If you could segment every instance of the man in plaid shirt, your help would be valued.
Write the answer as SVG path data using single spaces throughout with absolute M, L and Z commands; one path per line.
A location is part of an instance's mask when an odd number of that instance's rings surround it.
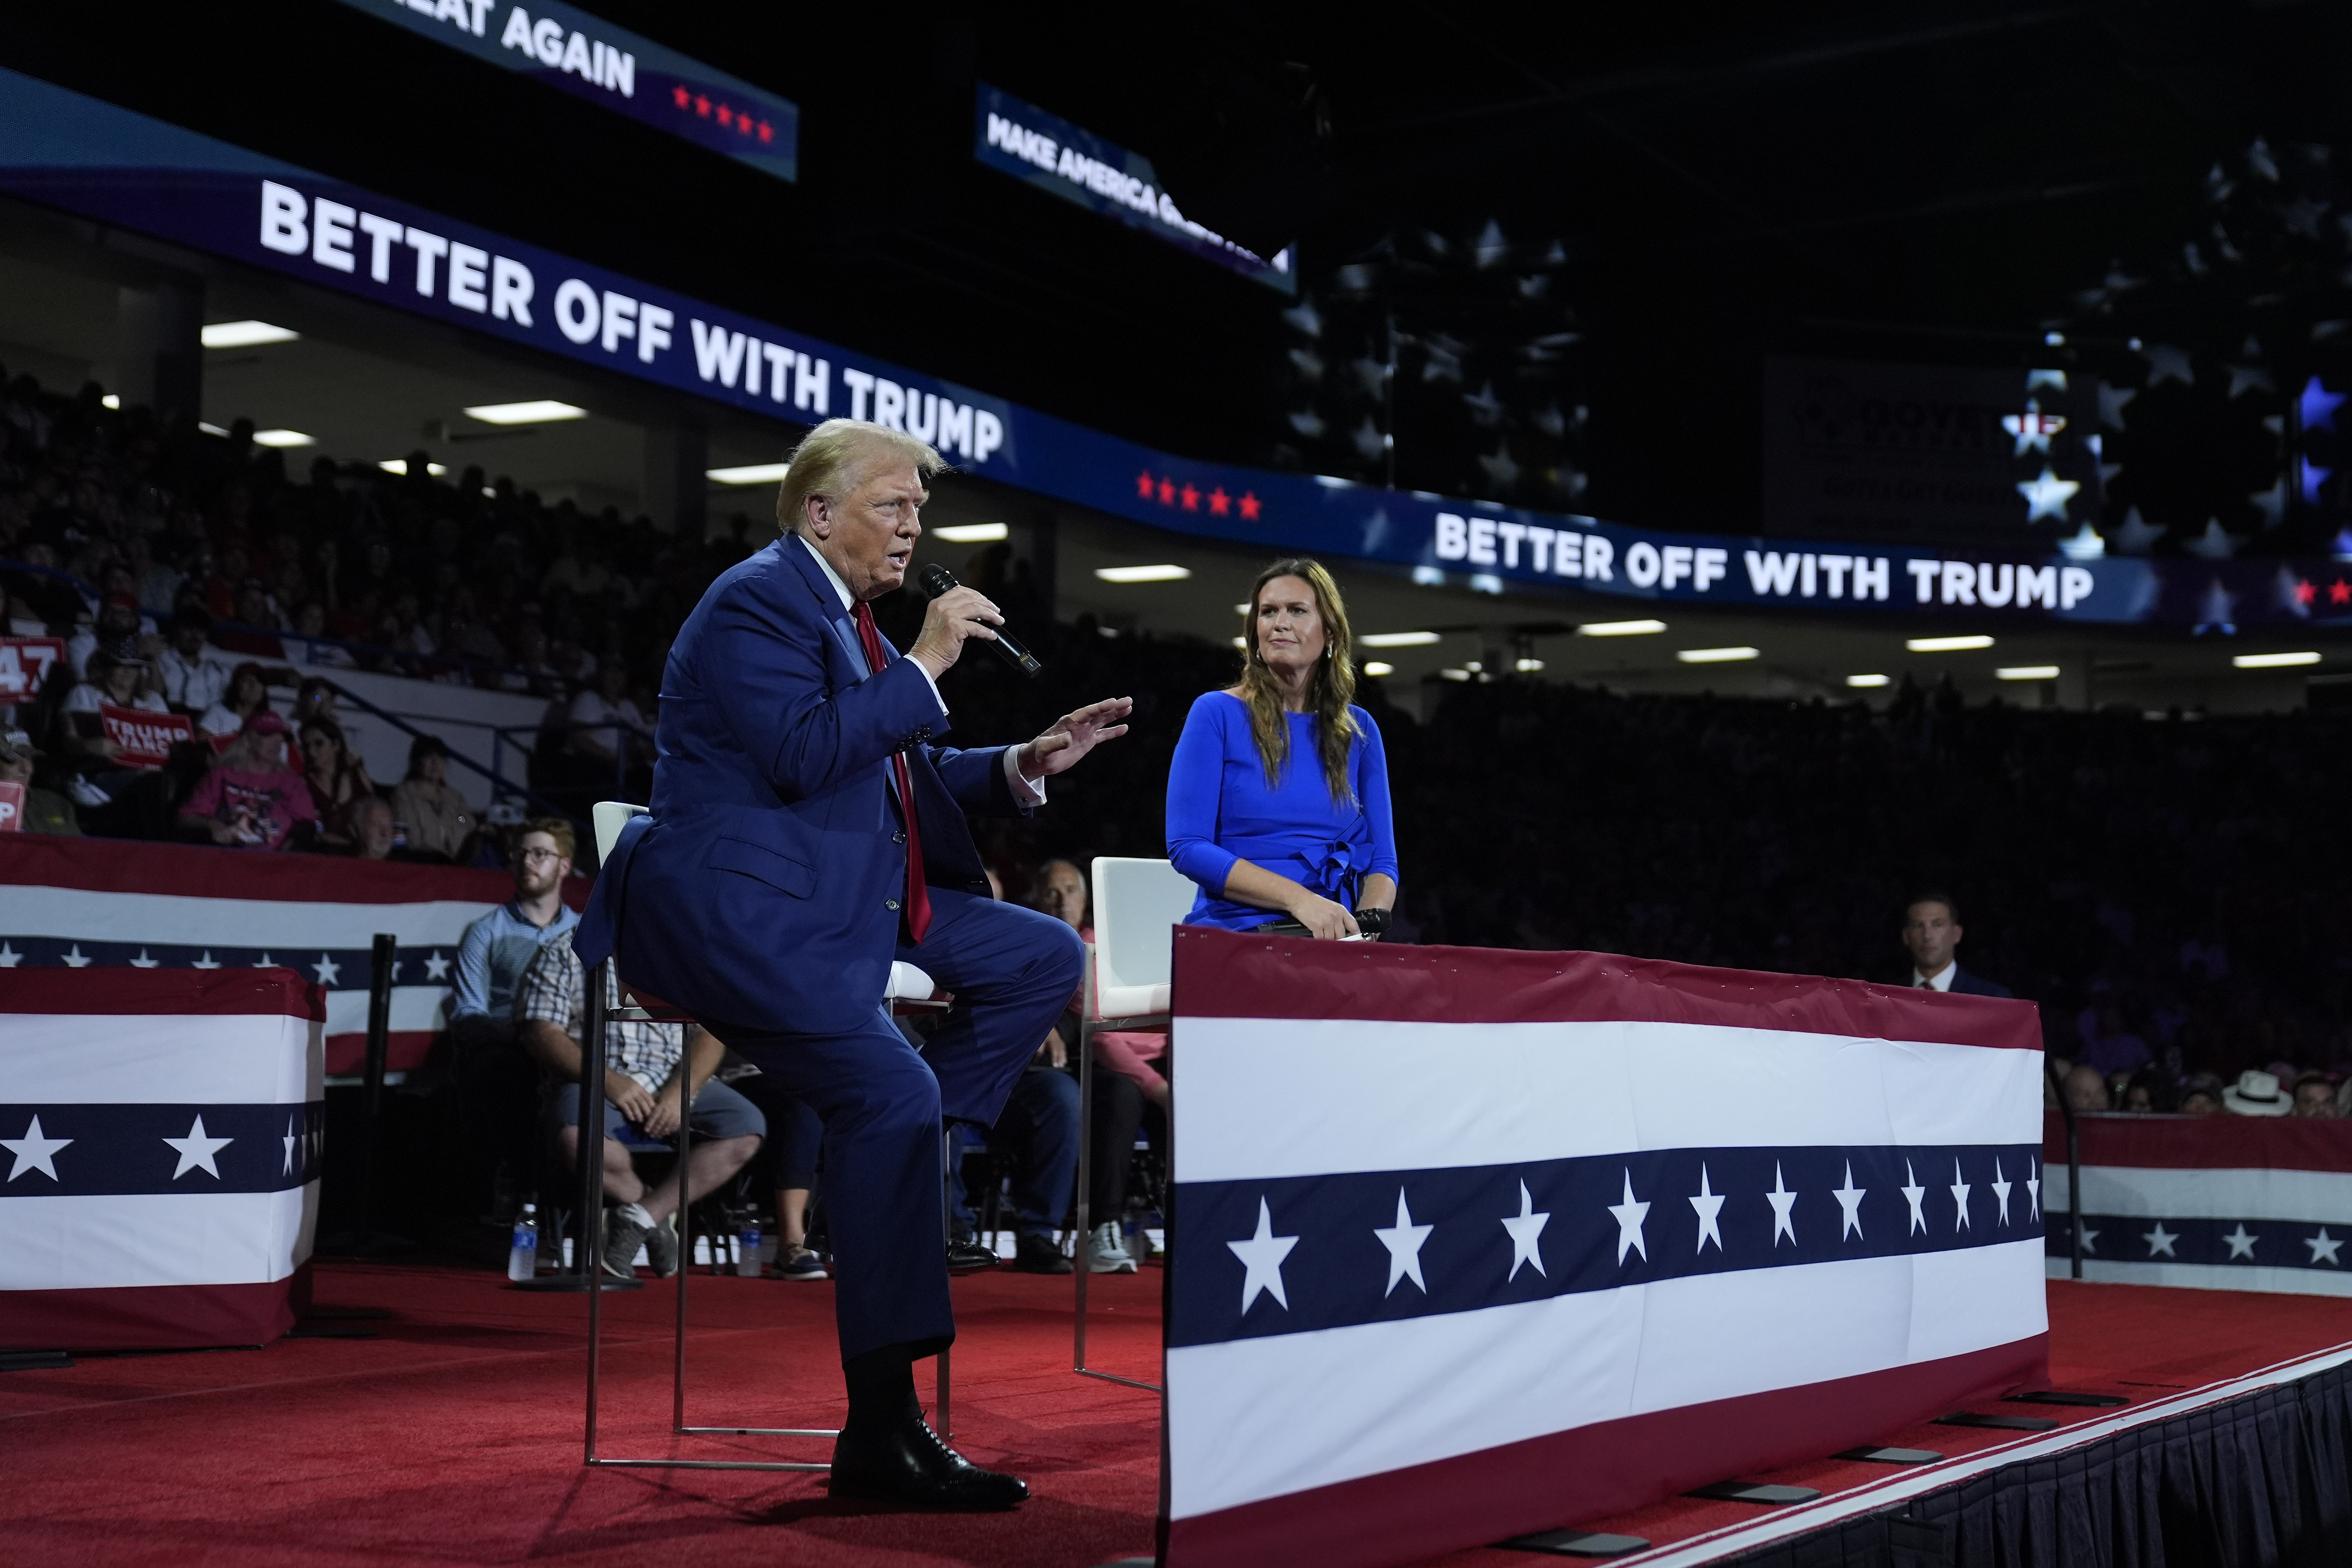
M 677 1168 L 650 1191 L 631 1164 L 631 1150 L 661 1145 L 677 1134 L 684 1105 L 690 1105 L 691 1152 L 684 1165 L 689 1203 L 730 1180 L 759 1149 L 766 1129 L 761 1110 L 727 1085 L 707 1081 L 723 1057 L 723 1044 L 698 1026 L 622 1020 L 614 1016 L 622 1004 L 611 966 L 606 967 L 606 1087 L 604 1191 L 618 1206 L 608 1222 L 602 1259 L 606 1271 L 627 1278 L 641 1243 L 657 1274 L 673 1275 L 679 1266 L 679 1245 L 674 1220 L 681 1203 Z M 568 940 L 543 943 L 522 973 L 513 1001 L 519 1037 L 526 1051 L 561 1084 L 557 1099 L 563 1158 L 577 1168 L 585 983 L 583 966 Z

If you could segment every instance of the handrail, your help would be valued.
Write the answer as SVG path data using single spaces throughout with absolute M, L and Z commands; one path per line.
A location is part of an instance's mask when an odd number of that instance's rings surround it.
M 513 784 L 499 772 L 485 766 L 458 752 L 448 751 L 447 759 L 471 770 L 488 779 L 492 786 L 494 801 L 501 794 L 516 794 L 545 814 L 561 817 L 572 823 L 583 836 L 581 842 L 593 842 L 593 833 L 585 821 L 532 789 L 528 783 Z M 332 682 L 339 701 L 347 700 L 367 714 L 384 721 L 415 739 L 437 738 L 341 686 Z

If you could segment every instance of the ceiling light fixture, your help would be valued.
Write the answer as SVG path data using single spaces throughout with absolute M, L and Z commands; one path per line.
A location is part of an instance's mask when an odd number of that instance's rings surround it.
M 1441 634 L 1433 631 L 1420 631 L 1366 634 L 1355 639 L 1366 647 L 1399 647 L 1433 645 L 1441 641 Z
M 714 483 L 726 486 L 745 486 L 782 482 L 789 471 L 789 465 L 782 462 L 718 468 L 706 470 L 706 479 Z M 467 413 L 478 418 L 484 416 L 482 409 L 468 409 Z
M 1393 665 L 1381 661 L 1372 661 L 1362 665 L 1362 673 L 1368 677 L 1385 677 L 1393 673 Z
M 2000 668 L 1995 670 L 1996 678 L 2005 681 L 2042 680 L 2057 679 L 2060 674 L 2060 667 L 2053 665 Z
M 942 542 L 957 543 L 975 543 L 1001 542 L 1009 538 L 1009 526 L 1002 521 L 964 524 L 951 524 L 939 526 L 929 531 Z
M 284 428 L 254 431 L 251 438 L 254 444 L 267 447 L 284 448 L 305 447 L 316 444 L 316 437 L 304 433 Z
M 299 340 L 300 333 L 256 319 L 204 325 L 199 331 L 202 346 L 207 349 L 227 349 L 259 346 Z
M 107 394 L 101 396 L 101 405 L 110 410 L 119 410 L 121 405 L 120 395 Z
M 561 421 L 586 417 L 588 411 L 582 407 L 553 400 L 542 399 L 512 403 L 468 406 L 462 410 L 467 416 L 486 424 L 507 426 Z
M 1883 688 L 1891 684 L 1890 677 L 1882 673 L 1865 673 L 1847 676 L 1844 682 L 1849 688 L 1863 689 Z
M 1530 674 L 1541 671 L 1544 667 L 1544 661 L 1539 658 L 1521 658 L 1516 660 L 1515 668 L 1518 673 Z
M 1472 672 L 1468 669 L 1454 668 L 1445 668 L 1439 671 L 1442 678 L 1448 680 L 1461 682 L 1470 681 L 1473 678 Z
M 2315 650 L 2233 656 L 2232 665 L 2240 668 L 2265 668 L 2315 665 L 2322 662 L 2322 655 Z
M 1190 568 L 1172 563 L 1156 563 L 1144 565 L 1097 568 L 1094 574 L 1097 579 L 1112 584 L 1140 584 L 1183 580 L 1192 575 Z
M 383 471 L 404 477 L 409 472 L 406 458 L 381 460 L 376 466 Z M 429 462 L 425 465 L 427 474 L 432 477 L 442 477 L 448 471 L 445 465 Z
M 1919 653 L 1950 652 L 1985 649 L 1994 646 L 1994 638 L 1989 636 L 1962 636 L 1906 638 L 1906 647 L 1908 651 Z
M 1751 660 L 1760 657 L 1760 650 L 1751 647 L 1728 647 L 1677 650 L 1676 657 L 1679 661 L 1686 663 L 1713 663 Z
M 1622 621 L 1591 623 L 1578 627 L 1578 635 L 1591 637 L 1636 636 L 1663 633 L 1668 629 L 1665 623 L 1652 618 Z

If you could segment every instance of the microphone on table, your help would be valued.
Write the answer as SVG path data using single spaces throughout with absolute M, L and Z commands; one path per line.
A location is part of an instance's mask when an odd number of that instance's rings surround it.
M 1033 678 L 1042 673 L 1042 663 L 1000 626 L 992 629 L 996 635 L 992 646 L 1010 663 L 1024 674 Z M 917 574 L 918 584 L 928 597 L 934 600 L 961 585 L 952 573 L 937 562 L 922 566 Z

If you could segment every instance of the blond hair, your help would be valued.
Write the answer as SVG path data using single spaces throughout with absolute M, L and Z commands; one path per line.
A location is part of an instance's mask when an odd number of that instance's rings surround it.
M 814 428 L 788 457 L 788 470 L 781 484 L 777 500 L 777 518 L 782 533 L 796 533 L 805 513 L 805 500 L 812 496 L 835 500 L 853 490 L 877 468 L 895 463 L 912 464 L 924 482 L 949 467 L 939 452 L 927 442 L 873 422 L 831 418 Z
M 1326 651 L 1309 681 L 1307 710 L 1317 717 L 1317 742 L 1322 766 L 1333 801 L 1345 805 L 1355 799 L 1348 779 L 1348 758 L 1358 730 L 1349 710 L 1356 684 L 1351 634 L 1340 593 L 1331 574 L 1318 561 L 1287 557 L 1272 563 L 1259 574 L 1250 594 L 1244 626 L 1245 660 L 1238 694 L 1250 710 L 1254 736 L 1269 787 L 1276 787 L 1290 748 L 1285 696 L 1281 684 L 1261 656 L 1258 645 L 1258 604 L 1265 585 L 1280 577 L 1295 576 L 1307 583 L 1316 598 L 1326 640 Z

